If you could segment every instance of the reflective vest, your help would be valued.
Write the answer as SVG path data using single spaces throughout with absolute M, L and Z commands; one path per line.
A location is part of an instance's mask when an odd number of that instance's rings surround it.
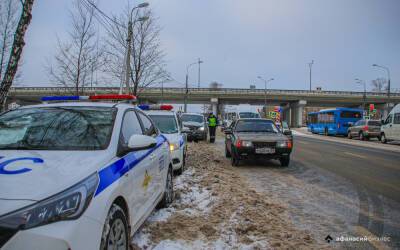
M 208 120 L 209 124 L 207 124 L 211 127 L 215 127 L 217 125 L 217 121 L 215 117 L 212 117 L 208 118 Z

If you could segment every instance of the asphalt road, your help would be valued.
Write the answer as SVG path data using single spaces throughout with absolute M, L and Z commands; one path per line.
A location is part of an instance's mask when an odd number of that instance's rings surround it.
M 400 203 L 400 153 L 393 152 L 376 148 L 377 149 L 353 145 L 349 145 L 338 142 L 327 141 L 322 139 L 316 138 L 296 136 L 294 150 L 292 155 L 292 159 L 306 165 L 316 166 L 334 173 L 347 179 L 354 184 L 364 188 L 370 192 L 387 197 Z M 396 144 L 392 147 L 398 147 Z
M 395 249 L 400 248 L 400 153 L 393 150 L 382 149 L 379 143 L 376 147 L 365 147 L 361 145 L 365 142 L 355 140 L 350 142 L 344 138 L 336 138 L 320 136 L 298 136 L 294 135 L 294 146 L 289 167 L 283 169 L 277 161 L 244 161 L 235 170 L 248 178 L 249 182 L 259 191 L 276 198 L 287 205 L 294 224 L 312 232 L 319 241 L 324 244 L 324 238 L 329 234 L 334 237 L 343 236 L 356 236 L 391 237 L 391 242 L 385 244 Z M 352 249 L 356 246 L 361 249 L 382 249 L 380 242 L 358 243 L 341 243 L 335 247 Z M 223 138 L 218 138 L 217 145 L 222 155 L 223 147 Z M 390 146 L 398 148 L 398 144 Z

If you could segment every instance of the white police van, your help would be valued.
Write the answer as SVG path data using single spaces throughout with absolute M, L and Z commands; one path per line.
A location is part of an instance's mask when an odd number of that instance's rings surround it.
M 147 115 L 131 104 L 95 102 L 65 102 L 22 107 L 0 115 L 0 248 L 5 250 L 14 249 L 129 249 L 130 238 L 157 205 L 167 206 L 173 200 L 172 169 L 170 162 L 169 145 L 166 138 L 161 134 Z M 72 96 L 64 97 L 44 97 L 43 101 L 75 101 L 85 99 L 97 100 L 108 99 L 135 99 L 132 95 L 102 95 L 87 97 Z
M 173 106 L 169 105 L 139 105 L 138 107 L 146 112 L 150 117 L 156 125 L 160 131 L 168 140 L 170 144 L 171 160 L 173 168 L 179 174 L 183 173 L 185 166 L 186 161 L 187 139 L 185 131 L 182 131 L 179 120 L 175 112 L 172 112 Z

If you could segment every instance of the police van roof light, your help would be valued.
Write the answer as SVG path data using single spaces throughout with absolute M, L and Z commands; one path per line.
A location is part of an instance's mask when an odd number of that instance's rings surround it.
M 106 94 L 104 95 L 84 96 L 45 96 L 40 99 L 43 101 L 70 101 L 89 100 L 136 100 L 136 97 L 133 95 L 118 95 L 110 94 Z

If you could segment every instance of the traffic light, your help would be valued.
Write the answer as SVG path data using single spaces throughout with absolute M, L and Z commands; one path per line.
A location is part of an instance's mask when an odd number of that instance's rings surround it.
M 375 109 L 374 104 L 370 104 L 369 107 L 369 111 L 371 112 Z

